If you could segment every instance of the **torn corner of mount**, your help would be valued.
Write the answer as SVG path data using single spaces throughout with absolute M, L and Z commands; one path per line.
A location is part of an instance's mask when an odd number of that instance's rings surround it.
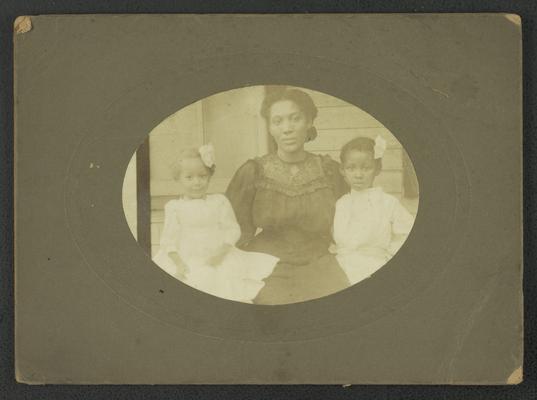
M 22 34 L 27 32 L 31 30 L 32 28 L 32 24 L 31 17 L 29 16 L 19 16 L 15 19 L 14 24 L 14 33 L 17 34 Z
M 506 18 L 511 22 L 518 26 L 521 26 L 521 17 L 517 14 L 504 14 L 505 18 Z
M 508 384 L 514 385 L 519 384 L 523 381 L 523 371 L 521 366 L 517 368 L 516 368 L 508 378 L 507 383 Z

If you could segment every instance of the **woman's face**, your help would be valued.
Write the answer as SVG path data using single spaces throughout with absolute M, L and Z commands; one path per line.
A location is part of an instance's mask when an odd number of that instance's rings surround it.
M 308 133 L 308 129 L 312 126 L 312 121 L 306 117 L 306 116 L 293 101 L 287 100 L 276 101 L 271 107 L 268 124 L 269 131 L 275 140 L 279 150 L 288 153 L 293 153 L 302 150 L 306 141 Z

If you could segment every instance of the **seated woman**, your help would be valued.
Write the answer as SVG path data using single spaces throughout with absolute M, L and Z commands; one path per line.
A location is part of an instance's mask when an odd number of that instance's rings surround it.
M 349 281 L 333 255 L 328 252 L 336 200 L 350 190 L 339 171 L 339 164 L 328 156 L 315 155 L 304 150 L 304 142 L 315 139 L 317 133 L 313 123 L 317 115 L 317 108 L 309 95 L 298 89 L 280 88 L 266 97 L 261 108 L 261 115 L 265 119 L 268 131 L 276 143 L 277 150 L 264 156 L 249 160 L 238 169 L 228 187 L 226 194 L 232 205 L 242 232 L 238 246 L 245 250 L 270 254 L 280 259 L 273 273 L 265 280 L 266 284 L 254 300 L 258 304 L 285 304 L 305 301 L 329 295 L 349 286 Z M 259 227 L 262 231 L 255 235 Z

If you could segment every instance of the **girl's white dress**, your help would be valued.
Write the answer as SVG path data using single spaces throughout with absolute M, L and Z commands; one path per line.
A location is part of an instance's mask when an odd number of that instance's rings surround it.
M 156 264 L 169 274 L 189 285 L 204 292 L 226 299 L 251 303 L 264 285 L 263 279 L 269 276 L 279 259 L 264 253 L 246 252 L 238 249 L 234 246 L 240 237 L 241 232 L 230 203 L 224 195 L 212 194 L 200 199 L 178 199 L 169 201 L 165 206 L 164 228 L 161 234 L 160 249 L 153 259 Z M 175 251 L 189 270 L 185 275 L 181 275 L 181 270 L 168 254 Z M 227 248 L 225 254 L 215 260 L 223 246 Z
M 369 277 L 386 263 L 401 247 L 411 230 L 414 222 L 414 218 L 395 197 L 386 193 L 378 187 L 357 191 L 352 190 L 337 201 L 334 221 L 333 234 L 336 247 L 336 257 L 340 265 L 345 272 L 352 285 Z

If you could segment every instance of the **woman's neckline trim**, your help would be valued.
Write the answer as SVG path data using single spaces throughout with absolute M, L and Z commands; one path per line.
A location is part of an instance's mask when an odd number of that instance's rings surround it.
M 296 161 L 288 161 L 284 160 L 278 155 L 277 151 L 272 153 L 271 153 L 274 157 L 280 161 L 285 164 L 298 164 L 306 162 L 309 158 L 314 157 L 315 157 L 315 154 L 305 151 L 305 156 L 302 160 Z

